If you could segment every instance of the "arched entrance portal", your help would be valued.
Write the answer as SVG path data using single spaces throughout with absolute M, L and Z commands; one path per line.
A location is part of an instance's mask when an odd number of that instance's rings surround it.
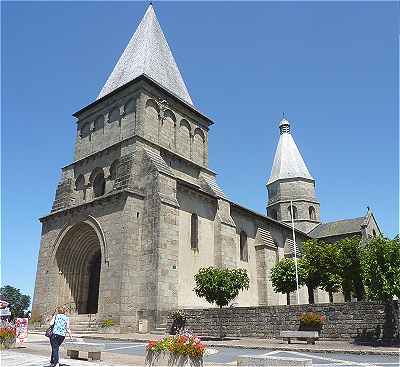
M 73 226 L 64 236 L 57 250 L 55 258 L 59 276 L 58 281 L 58 290 L 57 305 L 69 305 L 79 314 L 97 314 L 100 282 L 101 264 L 101 249 L 99 239 L 95 231 L 89 224 L 83 222 Z

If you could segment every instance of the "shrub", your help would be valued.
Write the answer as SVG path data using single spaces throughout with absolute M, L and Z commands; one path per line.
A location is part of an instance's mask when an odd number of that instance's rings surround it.
M 186 317 L 183 311 L 178 310 L 171 313 L 170 316 L 172 319 L 172 324 L 170 329 L 169 332 L 171 335 L 175 335 L 180 333 L 184 330 L 186 323 Z
M 178 310 L 171 313 L 170 316 L 174 321 L 178 322 L 182 322 L 182 323 L 186 321 L 186 317 L 184 312 L 180 310 Z
M 102 321 L 100 326 L 103 328 L 105 328 L 112 327 L 114 324 L 113 320 L 109 319 L 104 320 Z
M 323 323 L 325 321 L 325 317 L 324 316 L 317 313 L 311 312 L 306 312 L 301 315 L 299 319 L 300 321 L 300 328 L 303 329 L 313 329 L 318 330 L 322 329 Z

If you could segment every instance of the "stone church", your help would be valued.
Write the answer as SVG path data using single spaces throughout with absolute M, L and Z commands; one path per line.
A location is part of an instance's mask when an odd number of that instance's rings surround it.
M 274 293 L 270 279 L 270 269 L 282 257 L 293 256 L 294 248 L 291 212 L 295 227 L 296 249 L 305 239 L 318 238 L 333 241 L 352 234 L 360 234 L 363 238 L 381 233 L 371 211 L 359 218 L 328 223 L 320 223 L 320 204 L 315 192 L 315 180 L 311 175 L 291 134 L 290 123 L 284 118 L 279 125 L 279 140 L 270 176 L 267 182 L 268 198 L 266 214 L 257 213 L 231 200 L 218 185 L 215 172 L 208 167 L 208 137 L 214 123 L 194 106 L 151 4 L 95 101 L 74 114 L 77 121 L 74 160 L 63 168 L 50 214 L 40 219 L 42 227 L 32 314 L 35 318 L 51 313 L 57 305 L 71 305 L 76 314 L 94 314 L 98 320 L 111 319 L 124 331 L 137 330 L 139 320 L 148 320 L 150 327 L 155 327 L 170 309 L 211 306 L 194 294 L 194 275 L 201 267 L 212 266 L 247 269 L 250 279 L 250 290 L 241 293 L 233 303 L 238 306 L 286 304 L 286 296 Z M 327 302 L 328 298 L 324 292 L 316 292 L 316 301 Z M 302 302 L 307 303 L 306 289 L 301 289 Z

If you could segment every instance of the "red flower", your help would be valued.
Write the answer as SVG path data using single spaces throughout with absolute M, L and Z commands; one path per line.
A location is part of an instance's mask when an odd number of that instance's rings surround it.
M 156 347 L 157 342 L 152 340 L 151 340 L 148 342 L 147 349 L 152 349 L 155 345 Z

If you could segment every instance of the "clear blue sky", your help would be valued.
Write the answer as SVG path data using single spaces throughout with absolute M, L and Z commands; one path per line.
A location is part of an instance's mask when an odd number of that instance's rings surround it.
M 173 3 L 155 2 L 156 12 L 196 106 L 215 121 L 209 136 L 209 166 L 217 172 L 220 185 L 233 200 L 261 213 L 265 213 L 266 185 L 279 135 L 277 125 L 284 110 L 292 123 L 293 134 L 311 173 L 315 178 L 323 222 L 365 215 L 367 205 L 371 206 L 384 233 L 391 237 L 398 233 L 398 4 L 385 2 L 378 3 L 314 2 L 305 3 L 231 2 Z M 13 285 L 32 295 L 42 226 L 37 219 L 50 211 L 61 169 L 72 160 L 76 126 L 71 114 L 94 100 L 146 10 L 147 3 L 69 2 L 6 3 L 2 2 L 2 283 Z

